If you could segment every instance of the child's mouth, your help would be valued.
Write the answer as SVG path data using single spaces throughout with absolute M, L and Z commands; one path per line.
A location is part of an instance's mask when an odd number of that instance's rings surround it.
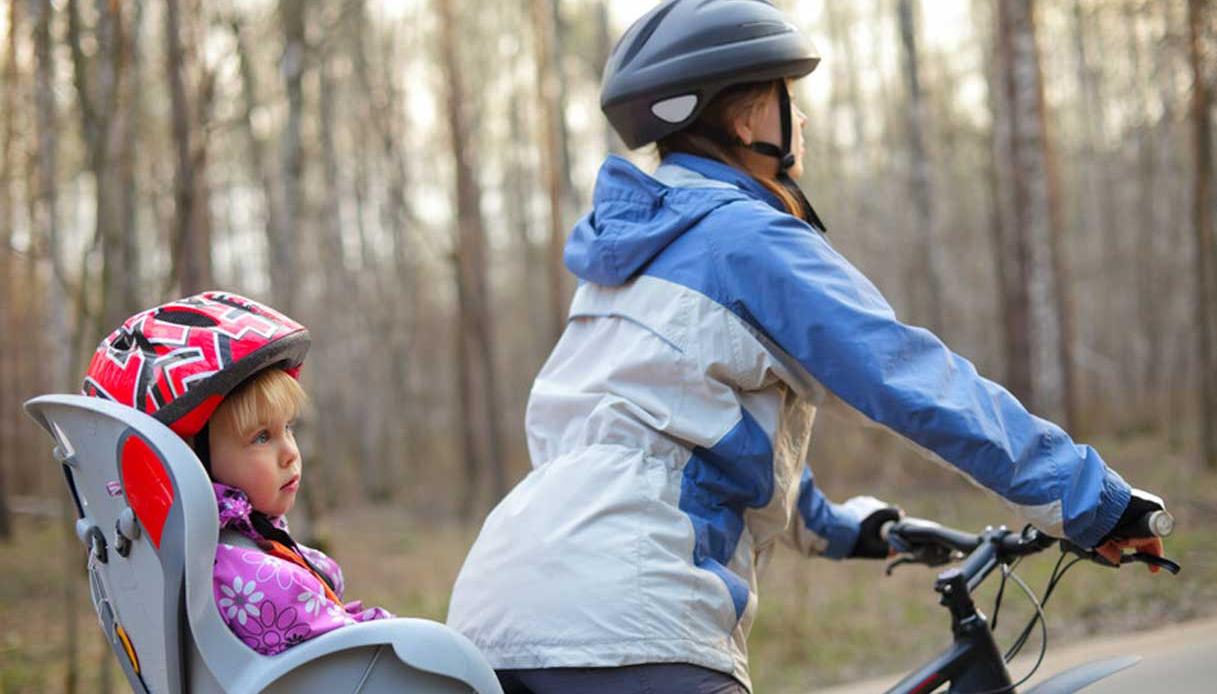
M 292 492 L 297 491 L 299 485 L 300 477 L 297 475 L 292 478 L 285 484 L 281 486 L 280 490 L 286 492 Z

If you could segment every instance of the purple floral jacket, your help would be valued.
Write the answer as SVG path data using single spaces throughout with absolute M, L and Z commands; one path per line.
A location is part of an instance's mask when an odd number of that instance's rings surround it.
M 328 598 L 319 579 L 302 567 L 259 550 L 220 542 L 217 547 L 213 573 L 213 587 L 216 603 L 226 624 L 246 644 L 262 655 L 274 655 L 302 642 L 345 625 L 391 617 L 390 613 L 380 608 L 364 609 L 360 601 L 338 604 Z M 251 505 L 243 490 L 213 482 L 219 514 L 220 527 L 232 529 L 255 541 L 262 539 L 250 523 Z M 334 592 L 340 599 L 344 592 L 343 574 L 338 564 L 322 552 L 298 545 L 311 564 L 329 577 L 334 585 Z M 274 526 L 287 532 L 286 520 L 280 516 L 270 519 Z

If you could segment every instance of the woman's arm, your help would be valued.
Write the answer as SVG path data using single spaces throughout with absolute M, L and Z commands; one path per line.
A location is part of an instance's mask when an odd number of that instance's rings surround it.
M 1030 414 L 1007 390 L 978 374 L 972 363 L 951 351 L 932 332 L 902 323 L 873 285 L 818 234 L 791 216 L 765 213 L 759 205 L 744 203 L 729 206 L 731 214 L 741 215 L 735 233 L 715 236 L 721 299 L 727 307 L 782 348 L 818 382 L 872 420 L 899 433 L 1009 501 L 1024 517 L 1049 533 L 1063 534 L 1081 546 L 1092 547 L 1113 527 L 1129 500 L 1129 486 L 1088 446 L 1077 444 L 1055 424 Z

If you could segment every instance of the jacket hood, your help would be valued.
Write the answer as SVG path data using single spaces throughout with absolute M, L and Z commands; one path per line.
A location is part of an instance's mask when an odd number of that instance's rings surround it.
M 732 201 L 763 197 L 755 188 L 764 191 L 751 177 L 724 164 L 688 155 L 671 155 L 663 161 L 694 172 L 690 177 L 704 183 L 676 187 L 670 186 L 643 172 L 625 159 L 615 156 L 608 157 L 599 172 L 593 193 L 593 209 L 576 224 L 565 247 L 564 260 L 568 269 L 582 280 L 610 286 L 623 284 L 641 270 L 672 242 L 698 223 L 713 210 Z

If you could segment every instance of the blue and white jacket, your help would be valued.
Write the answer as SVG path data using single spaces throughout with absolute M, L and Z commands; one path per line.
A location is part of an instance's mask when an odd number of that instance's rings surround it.
M 1112 528 L 1129 500 L 1129 488 L 1089 446 L 1076 444 L 1061 428 L 1032 415 L 1002 387 L 984 378 L 929 331 L 901 323 L 876 288 L 811 227 L 783 211 L 778 200 L 746 173 L 712 160 L 678 154 L 667 157 L 652 178 L 621 158 L 609 157 L 598 175 L 592 212 L 577 224 L 565 250 L 566 265 L 581 279 L 565 331 L 534 383 L 525 419 L 533 470 L 489 515 L 455 584 L 447 622 L 474 641 L 496 668 L 534 668 L 684 662 L 728 672 L 747 685 L 746 639 L 757 607 L 757 567 L 779 539 L 807 553 L 843 558 L 856 543 L 861 511 L 826 500 L 804 462 L 817 403 L 830 392 L 867 417 L 897 432 L 999 495 L 1037 527 L 1090 547 Z

